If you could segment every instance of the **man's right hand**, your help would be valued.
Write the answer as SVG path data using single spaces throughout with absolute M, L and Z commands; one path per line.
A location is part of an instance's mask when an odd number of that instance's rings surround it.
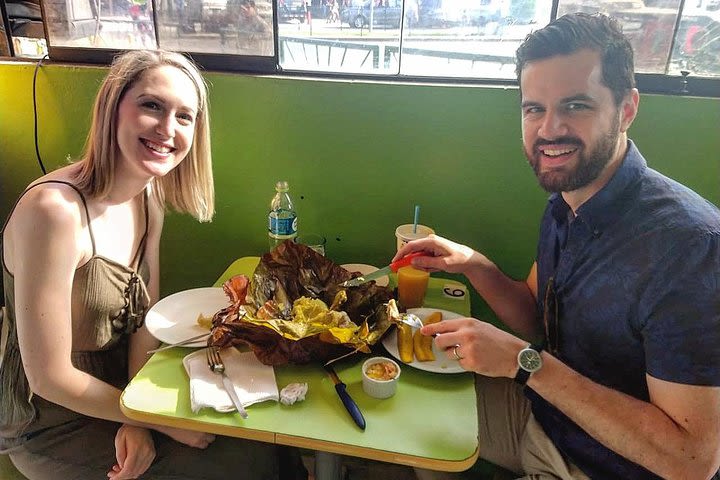
M 471 248 L 451 241 L 445 238 L 432 234 L 427 237 L 412 241 L 403 246 L 396 254 L 392 261 L 400 259 L 410 253 L 420 251 L 427 252 L 428 256 L 417 257 L 412 260 L 412 266 L 423 270 L 465 274 L 470 270 L 481 265 L 485 257 Z

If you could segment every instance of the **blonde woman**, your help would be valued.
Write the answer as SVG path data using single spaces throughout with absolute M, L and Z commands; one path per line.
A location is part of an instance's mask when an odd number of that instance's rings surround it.
M 158 51 L 133 51 L 116 58 L 96 97 L 91 127 L 82 158 L 33 182 L 19 198 L 2 231 L 2 261 L 6 314 L 2 322 L 0 381 L 0 451 L 8 452 L 15 466 L 30 479 L 149 478 L 224 478 L 241 470 L 247 478 L 277 478 L 278 462 L 274 446 L 197 432 L 132 422 L 119 409 L 120 390 L 148 359 L 146 352 L 158 344 L 143 325 L 145 311 L 159 296 L 159 243 L 166 206 L 206 223 L 214 215 L 214 193 L 211 162 L 206 85 L 195 66 L 181 54 Z

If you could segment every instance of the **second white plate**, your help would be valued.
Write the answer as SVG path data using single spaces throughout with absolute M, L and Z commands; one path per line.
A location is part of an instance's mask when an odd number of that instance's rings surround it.
M 161 299 L 148 311 L 145 321 L 149 332 L 160 341 L 171 344 L 176 343 L 209 331 L 198 324 L 197 320 L 199 315 L 212 317 L 216 312 L 230 304 L 230 300 L 221 287 L 208 287 L 187 290 L 175 293 Z M 206 341 L 202 340 L 184 346 L 188 347 L 201 347 L 206 345 Z
M 432 349 L 436 360 L 425 362 L 414 361 L 406 364 L 422 370 L 438 373 L 460 373 L 465 371 L 456 360 L 448 358 L 445 352 L 437 347 L 433 340 Z M 410 309 L 406 312 L 416 314 L 422 321 L 434 312 L 442 312 L 442 320 L 465 317 L 464 315 L 440 309 L 428 308 L 416 308 Z M 391 355 L 401 362 L 397 345 L 397 329 L 393 329 L 389 334 L 385 335 L 382 340 L 382 344 Z

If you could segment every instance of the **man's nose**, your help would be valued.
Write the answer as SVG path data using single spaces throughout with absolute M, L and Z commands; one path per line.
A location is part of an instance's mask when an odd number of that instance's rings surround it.
M 550 111 L 548 110 L 543 117 L 538 134 L 544 138 L 551 139 L 568 134 L 567 133 L 567 125 L 563 117 L 556 112 Z

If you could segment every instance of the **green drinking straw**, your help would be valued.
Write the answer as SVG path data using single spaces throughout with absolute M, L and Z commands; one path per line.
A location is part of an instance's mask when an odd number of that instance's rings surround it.
M 418 223 L 420 206 L 419 205 L 415 205 L 414 212 L 413 232 L 413 233 L 417 233 L 417 227 Z

